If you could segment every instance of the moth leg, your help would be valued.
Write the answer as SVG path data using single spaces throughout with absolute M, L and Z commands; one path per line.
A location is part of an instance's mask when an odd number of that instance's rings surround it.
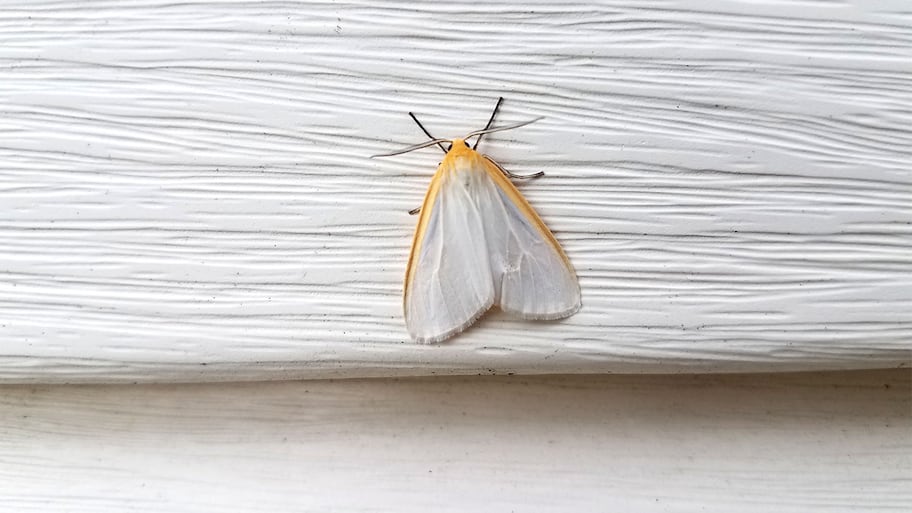
M 520 175 L 514 174 L 504 168 L 490 157 L 484 154 L 483 157 L 493 164 L 496 167 L 507 177 L 513 179 L 529 179 L 538 178 L 546 174 L 542 171 L 528 175 Z
M 414 215 L 418 214 L 421 210 L 422 207 L 418 207 L 409 211 L 409 215 Z

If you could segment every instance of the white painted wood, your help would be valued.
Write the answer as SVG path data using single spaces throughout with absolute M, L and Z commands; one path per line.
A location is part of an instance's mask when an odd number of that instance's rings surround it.
M 497 372 L 677 372 L 885 367 L 909 364 L 912 335 L 912 175 L 912 6 L 907 2 L 664 1 L 660 2 L 352 2 L 27 2 L 3 1 L 0 8 L 0 382 L 199 380 Z M 484 148 L 517 174 L 545 170 L 548 176 L 520 186 L 561 240 L 580 273 L 583 311 L 562 323 L 528 323 L 493 315 L 443 347 L 417 347 L 407 339 L 400 308 L 401 282 L 415 219 L 405 212 L 419 204 L 439 156 L 433 149 L 381 161 L 366 156 L 423 139 L 405 112 L 414 110 L 436 136 L 456 136 L 481 127 L 497 95 L 506 96 L 501 123 L 546 116 L 539 124 L 485 139 Z
M 912 502 L 912 411 L 909 370 L 791 375 L 505 377 L 239 384 L 54 387 L 21 386 L 0 388 L 0 510 L 21 513 L 70 511 L 113 512 L 285 511 L 396 512 L 522 511 L 527 512 L 608 511 L 802 512 L 899 512 Z

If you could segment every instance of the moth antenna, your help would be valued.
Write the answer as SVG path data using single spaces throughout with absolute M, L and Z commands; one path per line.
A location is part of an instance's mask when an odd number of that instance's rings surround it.
M 504 99 L 504 98 L 500 96 L 494 108 L 490 117 L 483 130 L 488 130 L 491 126 L 499 109 L 500 106 Z M 482 137 L 480 134 L 478 138 L 471 149 L 475 150 L 476 149 Z
M 420 122 L 417 118 L 412 112 L 408 112 L 409 116 L 413 119 L 422 131 L 431 139 L 436 139 L 429 132 Z M 437 144 L 444 153 L 447 153 L 447 150 L 443 146 L 443 145 L 438 142 Z
M 485 129 L 472 132 L 465 136 L 464 139 L 485 134 L 509 130 L 525 126 L 538 121 L 545 118 L 543 117 L 539 117 L 531 120 L 511 125 L 500 127 Z
M 433 140 L 421 143 L 388 153 L 378 154 L 370 156 L 370 158 L 385 157 L 393 156 L 413 151 L 435 145 L 435 144 L 439 145 L 443 142 L 448 142 L 452 143 L 452 141 L 447 139 L 433 139 Z

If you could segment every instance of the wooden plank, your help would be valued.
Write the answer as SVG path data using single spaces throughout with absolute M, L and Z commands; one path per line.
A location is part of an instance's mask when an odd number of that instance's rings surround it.
M 0 369 L 1 382 L 164 381 L 453 373 L 670 372 L 868 368 L 907 365 L 912 359 L 912 175 L 912 11 L 907 3 L 883 0 L 855 4 L 710 1 L 563 3 L 356 3 L 164 2 L 145 0 L 117 3 L 62 1 L 0 4 Z M 480 127 L 500 94 L 506 97 L 501 123 L 546 116 L 539 124 L 485 139 L 484 148 L 517 174 L 545 170 L 546 177 L 520 186 L 554 231 L 579 271 L 585 307 L 565 322 L 528 324 L 494 314 L 442 347 L 415 347 L 405 333 L 400 310 L 401 282 L 415 219 L 405 213 L 419 203 L 439 155 L 433 149 L 382 161 L 366 156 L 423 139 L 405 113 L 413 109 L 437 136 L 456 136 Z
M 72 511 L 115 512 L 282 511 L 421 512 L 508 511 L 547 512 L 586 511 L 903 512 L 912 501 L 912 381 L 908 370 L 766 375 L 508 377 L 321 381 L 241 384 L 117 386 L 8 386 L 1 389 L 0 500 L 3 509 L 22 513 Z

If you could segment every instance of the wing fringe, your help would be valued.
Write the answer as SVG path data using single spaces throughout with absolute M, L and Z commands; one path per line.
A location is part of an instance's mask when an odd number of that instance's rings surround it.
M 489 311 L 494 304 L 493 300 L 483 307 L 463 324 L 457 327 L 451 329 L 441 334 L 431 337 L 421 337 L 411 333 L 409 334 L 415 342 L 422 344 L 436 344 L 452 337 L 464 331 L 472 325 L 486 313 Z

